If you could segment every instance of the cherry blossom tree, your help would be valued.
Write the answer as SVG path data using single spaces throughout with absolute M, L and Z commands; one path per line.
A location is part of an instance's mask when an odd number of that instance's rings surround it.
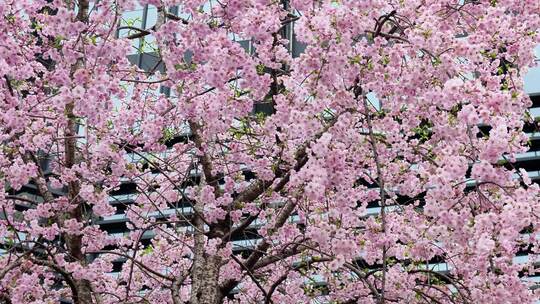
M 121 21 L 123 13 L 134 8 L 136 0 L 4 0 L 0 2 L 0 130 L 1 217 L 0 296 L 2 303 L 261 303 L 529 303 L 539 300 L 529 281 L 539 249 L 539 188 L 523 170 L 514 169 L 515 154 L 527 151 L 527 137 L 523 131 L 527 108 L 532 104 L 523 91 L 522 75 L 534 61 L 533 48 L 539 42 L 540 2 L 536 0 L 287 0 L 140 0 L 140 5 L 154 5 L 158 13 L 156 24 L 143 29 Z M 134 189 L 133 200 L 120 202 L 128 221 L 126 234 L 111 233 L 98 223 L 117 212 L 111 203 L 123 188 Z M 127 60 L 137 39 L 145 39 L 156 58 L 156 66 L 142 71 Z M 293 23 L 296 39 L 307 46 L 301 55 L 293 57 L 288 48 Z M 513 256 L 522 249 L 530 253 L 527 263 L 516 263 Z M 253 48 L 247 52 L 234 37 L 251 40 Z M 266 105 L 266 114 L 253 111 L 255 105 Z M 170 94 L 158 93 L 159 86 L 170 88 Z M 116 272 L 112 266 L 123 260 Z M 171 12 L 176 5 L 181 14 Z

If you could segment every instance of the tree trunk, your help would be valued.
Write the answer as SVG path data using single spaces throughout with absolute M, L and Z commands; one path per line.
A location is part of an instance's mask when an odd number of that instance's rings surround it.
M 64 164 L 66 168 L 70 169 L 77 163 L 77 141 L 76 137 L 78 129 L 78 125 L 74 113 L 74 102 L 72 101 L 65 106 L 65 113 L 67 120 L 67 125 L 64 131 L 66 138 L 64 144 Z M 71 204 L 77 206 L 69 212 L 69 218 L 77 220 L 78 223 L 83 221 L 83 202 L 80 198 L 79 194 L 81 187 L 79 181 L 72 181 L 68 183 L 68 191 L 67 195 Z M 84 266 L 87 265 L 86 256 L 82 251 L 82 235 L 73 235 L 65 234 L 67 248 L 70 255 L 74 261 Z M 74 295 L 74 302 L 82 304 L 93 304 L 91 282 L 85 279 L 73 279 L 77 289 L 77 295 Z M 86 23 L 88 22 L 89 0 L 78 0 L 78 7 L 77 20 Z M 70 76 L 72 79 L 74 73 L 83 66 L 83 59 L 79 58 L 71 68 Z
M 222 298 L 218 282 L 219 278 L 219 272 L 221 261 L 221 257 L 214 255 L 206 255 L 203 257 L 198 259 L 197 268 L 193 270 L 192 279 L 192 287 L 190 300 L 190 304 L 216 304 L 220 303 Z
M 200 215 L 202 212 L 202 207 L 198 202 L 194 207 L 198 215 L 195 216 L 193 222 L 195 231 L 194 234 L 194 242 L 193 263 L 191 275 L 191 287 L 190 304 L 216 304 L 220 303 L 222 298 L 219 286 L 219 272 L 222 260 L 220 256 L 206 253 L 206 237 L 204 234 L 204 222 Z

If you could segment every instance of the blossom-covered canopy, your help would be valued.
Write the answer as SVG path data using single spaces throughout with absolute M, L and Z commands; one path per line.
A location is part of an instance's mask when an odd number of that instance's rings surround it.
M 148 0 L 50 0 L 4 0 L 0 2 L 0 182 L 0 235 L 3 249 L 0 258 L 0 296 L 2 303 L 170 303 L 530 303 L 538 299 L 526 275 L 533 274 L 539 238 L 539 187 L 529 179 L 527 172 L 513 168 L 515 155 L 526 151 L 528 138 L 523 129 L 531 102 L 523 91 L 522 76 L 534 60 L 532 49 L 540 40 L 540 0 Z M 142 28 L 122 15 L 138 5 L 156 7 L 157 21 Z M 135 52 L 147 52 L 155 58 L 155 66 L 142 70 L 127 60 Z M 125 232 L 106 230 L 103 219 L 124 218 Z M 289 51 L 292 38 L 307 47 L 297 56 Z M 526 264 L 514 261 L 517 251 L 530 253 Z M 119 199 L 117 193 L 132 192 L 128 199 Z M 248 51 L 237 40 L 250 40 Z M 257 105 L 265 105 L 265 113 L 254 111 Z

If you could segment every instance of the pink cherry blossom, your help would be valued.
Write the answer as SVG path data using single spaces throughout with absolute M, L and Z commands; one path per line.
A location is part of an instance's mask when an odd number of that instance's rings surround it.
M 0 193 L 0 302 L 11 303 L 179 303 L 204 304 L 229 303 L 535 303 L 540 297 L 529 281 L 540 253 L 540 187 L 517 162 L 528 149 L 526 111 L 532 104 L 524 89 L 522 76 L 534 62 L 533 48 L 540 42 L 540 2 L 534 0 L 462 1 L 445 0 L 287 1 L 253 0 L 127 0 L 75 1 L 0 1 L 0 179 L 2 186 Z M 146 21 L 128 17 L 144 11 Z

